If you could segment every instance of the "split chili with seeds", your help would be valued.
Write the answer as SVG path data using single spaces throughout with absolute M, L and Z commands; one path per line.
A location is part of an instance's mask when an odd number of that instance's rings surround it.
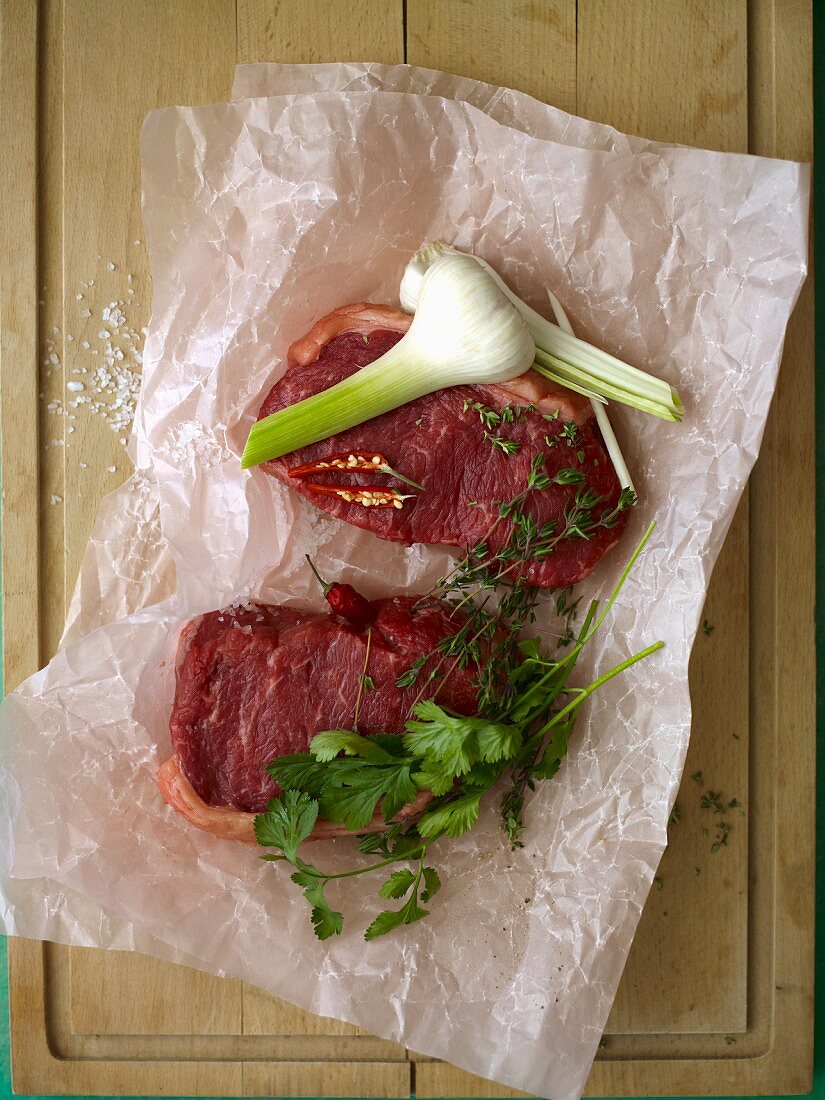
M 287 476 L 298 479 L 305 478 L 315 474 L 330 472 L 353 472 L 368 471 L 374 474 L 382 474 L 390 476 L 416 489 L 423 491 L 425 487 L 390 466 L 385 456 L 380 451 L 353 451 L 332 454 L 324 458 L 289 469 Z M 396 494 L 392 500 L 380 501 L 369 498 L 353 500 L 352 502 L 366 504 L 377 504 L 384 506 L 402 507 L 404 500 L 410 498 Z M 376 487 L 366 487 L 374 494 Z M 317 484 L 308 486 L 317 490 Z
M 301 478 L 316 473 L 327 471 L 348 471 L 369 470 L 373 472 L 392 472 L 383 454 L 379 452 L 368 452 L 356 451 L 332 454 L 323 459 L 292 468 L 288 472 L 288 477 Z
M 366 507 L 387 507 L 402 508 L 405 500 L 410 499 L 410 494 L 400 494 L 394 489 L 388 489 L 378 486 L 337 486 L 314 483 L 306 483 L 306 489 L 310 491 L 337 497 L 345 502 L 359 504 Z

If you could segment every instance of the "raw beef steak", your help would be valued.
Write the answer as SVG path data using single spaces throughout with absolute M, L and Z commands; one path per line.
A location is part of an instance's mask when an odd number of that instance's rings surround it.
M 506 385 L 452 387 L 428 395 L 326 440 L 265 463 L 262 468 L 329 513 L 384 538 L 405 544 L 424 543 L 466 547 L 486 537 L 498 515 L 498 505 L 524 491 L 533 458 L 540 451 L 545 457 L 544 472 L 552 478 L 562 469 L 582 471 L 585 481 L 530 492 L 525 508 L 540 526 L 554 520 L 560 532 L 577 493 L 589 489 L 600 499 L 591 512 L 595 518 L 617 506 L 621 489 L 588 400 L 529 371 Z M 327 388 L 378 358 L 398 341 L 410 325 L 410 316 L 388 307 L 358 303 L 332 312 L 289 349 L 287 372 L 271 389 L 260 410 L 260 419 Z M 623 512 L 611 528 L 598 528 L 587 538 L 562 538 L 549 556 L 518 566 L 511 574 L 543 587 L 562 587 L 582 580 L 617 542 L 628 517 Z M 426 488 L 418 493 L 395 479 L 366 472 L 325 470 L 308 479 L 288 476 L 290 470 L 332 456 L 359 452 L 382 453 L 391 467 Z M 414 494 L 399 507 L 370 507 L 311 489 L 311 483 L 332 486 L 383 486 Z M 499 523 L 488 540 L 492 550 L 498 550 L 510 536 L 510 520 Z M 537 407 L 491 427 L 488 410 L 496 412 Z M 505 454 L 490 438 L 496 435 L 519 446 L 516 454 Z
M 306 751 L 313 734 L 326 729 L 352 728 L 369 635 L 369 658 L 365 668 L 375 687 L 361 693 L 357 725 L 361 734 L 400 733 L 429 671 L 441 658 L 434 652 L 439 640 L 456 632 L 465 619 L 445 605 L 430 603 L 416 610 L 417 596 L 377 600 L 372 605 L 377 615 L 368 633 L 334 614 L 317 614 L 284 607 L 257 604 L 211 612 L 189 621 L 180 635 L 176 665 L 176 691 L 170 725 L 176 760 L 159 776 L 166 800 L 185 813 L 181 800 L 193 798 L 178 782 L 182 774 L 195 798 L 205 805 L 250 813 L 261 812 L 279 789 L 265 768 L 277 756 Z M 438 692 L 438 701 L 463 714 L 476 712 L 475 668 L 454 669 Z M 431 654 L 415 685 L 400 690 L 395 683 L 418 656 Z M 175 800 L 168 795 L 175 785 L 184 794 Z

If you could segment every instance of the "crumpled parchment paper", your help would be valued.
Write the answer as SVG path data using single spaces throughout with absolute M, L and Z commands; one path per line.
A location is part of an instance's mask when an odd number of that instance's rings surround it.
M 133 447 L 136 475 L 105 501 L 83 565 L 61 652 L 1 707 L 0 918 L 7 933 L 147 952 L 248 981 L 313 1012 L 335 1016 L 498 1081 L 560 1100 L 581 1094 L 662 849 L 690 735 L 687 664 L 710 572 L 759 446 L 777 373 L 785 326 L 805 274 L 809 170 L 791 163 L 653 144 L 556 111 L 521 94 L 426 70 L 349 65 L 241 67 L 232 104 L 154 111 L 142 132 L 144 212 L 154 280 L 154 303 Z M 243 595 L 321 604 L 302 561 L 309 549 L 324 573 L 353 581 L 370 595 L 423 587 L 444 568 L 445 550 L 394 546 L 323 516 L 260 471 L 241 472 L 237 458 L 263 394 L 283 369 L 284 350 L 320 315 L 348 300 L 396 301 L 401 272 L 412 248 L 439 236 L 484 255 L 532 305 L 548 314 L 545 286 L 555 289 L 579 334 L 676 384 L 688 408 L 684 425 L 668 425 L 622 407 L 610 411 L 641 498 L 622 543 L 579 588 L 588 597 L 608 591 L 643 529 L 655 517 L 656 532 L 580 672 L 582 679 L 660 637 L 667 648 L 605 687 L 580 720 L 561 773 L 531 798 L 525 848 L 507 850 L 491 804 L 475 831 L 434 853 L 445 884 L 428 920 L 368 945 L 360 932 L 382 905 L 358 884 L 341 885 L 336 898 L 347 917 L 343 936 L 319 945 L 286 870 L 259 862 L 256 852 L 193 830 L 160 801 L 153 772 L 171 750 L 167 726 L 172 690 L 169 635 L 183 618 Z M 319 846 L 318 861 L 335 868 L 353 859 L 348 841 Z

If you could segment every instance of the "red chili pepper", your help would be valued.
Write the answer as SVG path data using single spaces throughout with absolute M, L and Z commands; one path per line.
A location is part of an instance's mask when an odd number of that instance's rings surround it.
M 306 489 L 314 492 L 337 497 L 349 503 L 359 504 L 365 507 L 387 507 L 402 508 L 404 501 L 411 498 L 413 494 L 400 494 L 394 489 L 388 489 L 378 486 L 337 486 L 314 483 L 306 483 Z
M 347 619 L 355 625 L 361 627 L 370 626 L 376 618 L 376 612 L 371 602 L 364 597 L 352 585 L 337 582 L 329 583 L 323 580 L 308 554 L 304 555 L 317 579 L 322 586 L 324 596 L 334 612 Z
M 353 451 L 333 454 L 313 462 L 292 468 L 287 472 L 290 478 L 302 478 L 318 473 L 331 472 L 366 471 L 388 475 L 423 491 L 423 486 L 400 473 L 391 466 L 384 455 L 377 451 Z
M 370 452 L 354 451 L 333 454 L 322 459 L 293 468 L 288 471 L 288 476 L 298 478 L 329 470 L 344 471 L 369 470 L 375 472 L 391 472 L 383 453 L 377 452 Z
M 351 585 L 344 583 L 333 583 L 328 587 L 325 596 L 332 610 L 357 626 L 370 626 L 376 618 L 376 612 L 372 604 Z

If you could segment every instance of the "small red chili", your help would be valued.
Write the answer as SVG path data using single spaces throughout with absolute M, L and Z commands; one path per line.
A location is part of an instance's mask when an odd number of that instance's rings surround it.
M 352 585 L 336 582 L 330 583 L 323 580 L 309 555 L 305 556 L 314 574 L 322 587 L 323 593 L 332 610 L 357 626 L 362 627 L 371 625 L 377 616 L 372 603 L 363 596 Z
M 412 494 L 402 495 L 394 489 L 388 489 L 378 486 L 336 486 L 313 483 L 306 483 L 306 490 L 336 497 L 348 503 L 360 504 L 365 507 L 391 507 L 399 509 L 403 507 L 403 502 L 413 496 Z
M 369 470 L 375 472 L 391 472 L 384 456 L 379 452 L 369 452 L 355 451 L 332 454 L 323 459 L 292 468 L 288 472 L 288 477 L 299 478 L 329 470 Z
M 377 616 L 373 605 L 352 586 L 345 583 L 332 583 L 325 594 L 331 609 L 357 626 L 370 626 Z
M 415 488 L 423 491 L 424 487 L 394 469 L 380 451 L 353 451 L 333 454 L 319 460 L 289 469 L 288 476 L 292 478 L 303 478 L 317 473 L 332 472 L 364 471 L 391 476 Z

